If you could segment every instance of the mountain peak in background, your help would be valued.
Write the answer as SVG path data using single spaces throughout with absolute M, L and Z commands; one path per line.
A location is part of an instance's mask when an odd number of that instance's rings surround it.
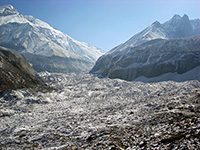
M 174 15 L 170 20 L 162 24 L 156 21 L 148 27 L 134 36 L 124 43 L 116 47 L 107 53 L 100 57 L 93 68 L 90 72 L 96 74 L 100 76 L 112 78 L 118 78 L 131 81 L 133 80 L 150 81 L 177 80 L 176 81 L 190 80 L 195 79 L 200 80 L 198 73 L 200 62 L 199 58 L 200 56 L 200 19 L 190 20 L 186 14 L 182 17 L 178 15 Z
M 188 15 L 184 14 L 182 18 L 182 19 L 186 20 L 190 20 L 189 19 Z
M 157 26 L 157 27 L 161 26 L 161 25 L 159 21 L 155 21 L 152 25 Z
M 16 50 L 25 56 L 29 62 L 33 64 L 33 68 L 37 71 L 61 72 L 65 73 L 72 72 L 87 72 L 91 69 L 95 62 L 104 52 L 96 47 L 83 42 L 78 41 L 74 39 L 60 31 L 52 27 L 48 24 L 32 16 L 24 16 L 17 11 L 12 5 L 0 6 L 0 46 L 1 46 Z
M 16 14 L 20 14 L 19 13 L 12 5 L 3 5 L 5 6 L 0 6 L 0 16 L 4 16 Z
M 181 18 L 181 16 L 177 14 L 176 14 L 171 18 L 174 20 L 182 19 Z

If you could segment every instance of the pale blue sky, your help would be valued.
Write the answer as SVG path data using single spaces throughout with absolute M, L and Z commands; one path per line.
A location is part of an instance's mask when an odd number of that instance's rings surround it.
M 67 34 L 73 38 L 77 40 L 83 41 L 107 51 L 120 44 L 124 42 L 134 35 L 142 30 L 151 24 L 156 20 L 162 23 L 172 18 L 174 14 L 178 14 L 182 16 L 186 14 L 192 19 L 200 18 L 200 0 L 0 0 L 0 5 L 10 4 L 14 6 L 18 11 L 24 15 L 31 15 L 44 21 L 48 23 L 55 28 L 56 28 Z

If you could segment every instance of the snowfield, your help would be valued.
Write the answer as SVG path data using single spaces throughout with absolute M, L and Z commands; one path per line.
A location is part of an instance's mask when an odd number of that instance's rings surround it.
M 195 81 L 177 82 L 169 81 L 153 83 L 133 82 L 129 82 L 117 79 L 111 79 L 105 78 L 101 79 L 89 74 L 59 74 L 44 72 L 36 74 L 51 88 L 47 90 L 42 90 L 38 88 L 30 89 L 13 90 L 0 97 L 0 141 L 1 149 L 82 149 L 144 149 L 148 148 L 157 149 L 178 149 L 183 148 L 194 149 L 198 149 L 200 144 L 200 111 L 200 81 Z

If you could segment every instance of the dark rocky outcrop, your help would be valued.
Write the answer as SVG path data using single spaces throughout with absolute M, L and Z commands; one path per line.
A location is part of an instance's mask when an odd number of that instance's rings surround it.
M 45 87 L 45 86 L 42 81 L 41 81 L 32 74 L 36 73 L 36 72 L 22 55 L 18 53 L 7 49 L 2 47 L 0 47 L 0 93 L 10 90 L 22 88 L 26 88 L 38 86 L 41 86 Z

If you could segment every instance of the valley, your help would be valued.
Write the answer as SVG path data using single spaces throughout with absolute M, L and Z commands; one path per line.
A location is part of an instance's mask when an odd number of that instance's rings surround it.
M 200 19 L 190 19 L 185 13 L 182 17 L 176 14 L 169 20 L 163 23 L 156 21 L 123 43 L 106 52 L 92 45 L 76 40 L 45 22 L 30 15 L 24 15 L 11 5 L 0 6 L 0 150 L 38 149 L 47 150 L 77 150 L 81 149 L 94 150 L 104 149 L 109 150 L 129 150 L 150 149 L 155 150 L 159 149 L 174 150 L 179 149 L 183 150 L 187 149 L 194 150 L 200 149 L 200 27 Z M 90 39 L 89 42 L 107 39 L 112 28 L 104 21 L 100 21 L 94 16 L 89 24 L 83 24 L 91 19 L 83 15 L 79 21 L 75 16 L 80 12 L 76 10 L 74 14 L 64 14 L 59 10 L 63 19 L 54 23 L 56 24 L 71 18 L 74 31 L 79 30 L 79 39 L 83 30 Z M 120 30 L 119 34 L 106 41 L 105 45 L 116 41 L 124 32 Z M 122 24 L 128 25 L 128 22 L 114 21 L 113 27 Z M 100 33 L 96 28 L 95 23 L 105 30 Z M 146 22 L 142 17 L 134 22 L 133 30 L 137 21 Z M 90 34 L 99 34 L 94 39 Z M 61 25 L 67 28 L 70 23 Z M 76 5 L 65 5 L 69 8 Z M 134 19 L 131 12 L 129 18 Z M 50 16 L 53 22 L 55 16 Z M 107 36 L 102 36 L 105 31 Z
M 10 91 L 0 98 L 0 120 L 1 124 L 0 131 L 1 136 L 0 139 L 1 149 L 82 149 L 144 149 L 148 148 L 161 149 L 171 149 L 176 148 L 195 149 L 199 149 L 200 114 L 199 110 L 200 106 L 200 95 L 199 91 L 200 85 L 198 81 L 175 82 L 169 81 L 153 83 L 133 82 L 129 82 L 118 79 L 111 79 L 105 78 L 101 79 L 89 74 L 63 74 L 42 72 L 37 74 L 51 90 L 47 91 L 35 88 L 15 90 Z

